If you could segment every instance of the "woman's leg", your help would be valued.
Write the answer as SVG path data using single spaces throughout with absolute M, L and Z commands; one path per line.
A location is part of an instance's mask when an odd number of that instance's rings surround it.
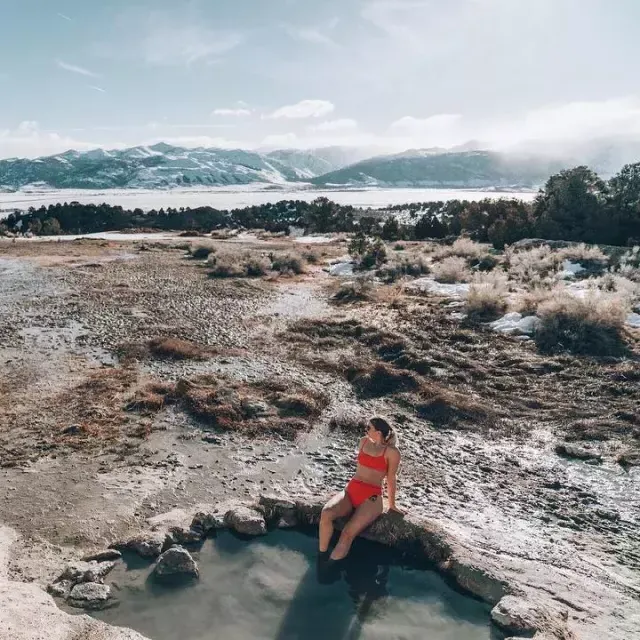
M 349 515 L 353 511 L 353 507 L 344 490 L 331 498 L 323 508 L 321 515 L 319 527 L 319 551 L 322 553 L 326 552 L 330 543 L 334 528 L 333 523 L 335 519 Z
M 357 536 L 381 515 L 383 511 L 383 503 L 382 496 L 378 495 L 364 501 L 356 510 L 354 514 L 345 527 L 342 532 L 338 542 L 331 555 L 331 560 L 340 560 L 347 556 L 353 541 Z

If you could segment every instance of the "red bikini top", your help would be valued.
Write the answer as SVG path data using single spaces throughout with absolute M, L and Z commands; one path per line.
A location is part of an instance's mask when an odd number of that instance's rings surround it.
M 364 452 L 362 448 L 360 450 L 357 459 L 358 464 L 362 465 L 362 466 L 386 473 L 388 469 L 388 461 L 385 457 L 386 445 L 382 454 L 377 456 L 370 455 Z

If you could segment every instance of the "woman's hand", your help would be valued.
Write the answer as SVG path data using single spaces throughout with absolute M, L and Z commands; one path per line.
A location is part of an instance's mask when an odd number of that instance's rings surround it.
M 393 513 L 399 514 L 400 515 L 404 515 L 404 511 L 403 511 L 400 509 L 394 504 L 393 505 L 389 505 L 388 510 L 388 512 Z

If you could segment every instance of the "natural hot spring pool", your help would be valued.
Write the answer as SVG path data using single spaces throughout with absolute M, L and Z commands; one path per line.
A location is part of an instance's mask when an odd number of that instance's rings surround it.
M 495 637 L 489 622 L 489 607 L 455 591 L 435 572 L 402 567 L 393 551 L 359 539 L 338 575 L 319 573 L 316 562 L 316 538 L 294 531 L 276 531 L 262 538 L 244 541 L 227 532 L 221 532 L 192 554 L 199 564 L 201 580 L 189 586 L 174 587 L 160 586 L 148 579 L 151 567 L 132 563 L 116 568 L 109 577 L 120 605 L 93 615 L 111 624 L 130 627 L 154 640 L 248 640 L 259 639 L 290 640 L 356 640 L 428 639 L 433 640 L 488 640 Z

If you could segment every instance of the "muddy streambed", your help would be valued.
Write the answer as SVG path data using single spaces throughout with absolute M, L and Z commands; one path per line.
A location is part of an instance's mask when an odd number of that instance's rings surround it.
M 93 615 L 110 624 L 132 628 L 154 640 L 243 640 L 247 638 L 264 638 L 283 640 L 306 639 L 375 639 L 486 640 L 497 638 L 490 626 L 488 606 L 451 589 L 434 571 L 405 568 L 395 553 L 384 547 L 359 539 L 345 563 L 340 568 L 329 568 L 317 560 L 315 537 L 292 531 L 277 531 L 263 538 L 244 541 L 228 532 L 222 532 L 193 554 L 200 568 L 200 581 L 186 585 L 159 585 L 150 576 L 150 567 L 137 558 L 117 567 L 109 578 L 119 602 L 118 606 Z

